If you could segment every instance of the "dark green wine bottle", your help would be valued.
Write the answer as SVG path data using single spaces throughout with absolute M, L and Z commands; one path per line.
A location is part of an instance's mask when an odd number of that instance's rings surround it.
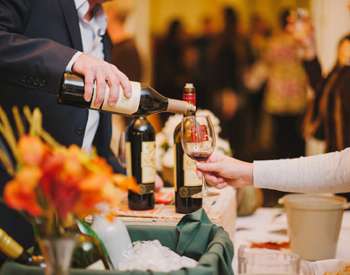
M 113 264 L 105 247 L 102 241 L 88 223 L 78 220 L 76 222 L 77 228 L 73 230 L 79 233 L 78 238 L 78 244 L 74 252 L 72 262 L 72 266 L 78 268 L 85 268 L 99 261 L 103 263 L 104 268 L 107 270 L 113 270 L 114 268 Z

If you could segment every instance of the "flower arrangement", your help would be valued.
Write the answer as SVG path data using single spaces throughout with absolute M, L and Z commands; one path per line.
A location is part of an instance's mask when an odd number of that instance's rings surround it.
M 161 132 L 156 135 L 156 149 L 157 154 L 156 158 L 157 164 L 157 170 L 161 171 L 165 168 L 173 168 L 174 165 L 173 160 L 174 162 L 173 155 L 174 157 L 173 149 L 174 141 L 173 136 L 175 129 L 182 119 L 182 115 L 176 114 L 177 115 L 170 116 L 163 128 Z M 219 137 L 221 131 L 220 122 L 218 118 L 209 110 L 198 109 L 196 114 L 200 116 L 209 116 L 211 121 L 213 124 L 217 138 L 217 150 L 227 155 L 232 155 L 232 153 L 229 142 Z
M 18 140 L 3 109 L 0 106 L 0 132 L 9 147 L 8 151 L 0 147 L 0 161 L 12 178 L 5 186 L 3 197 L 5 203 L 10 207 L 23 212 L 34 221 L 39 221 L 40 226 L 40 233 L 47 237 L 59 236 L 65 234 L 65 228 L 73 223 L 75 218 L 82 218 L 99 212 L 99 205 L 104 204 L 111 207 L 115 207 L 119 205 L 122 199 L 121 190 L 131 189 L 138 193 L 138 187 L 134 179 L 118 174 L 113 174 L 112 169 L 103 158 L 99 157 L 95 152 L 87 153 L 75 145 L 65 147 L 56 142 L 42 127 L 42 115 L 37 108 L 32 113 L 28 107 L 23 108 L 23 113 L 29 125 L 29 132 L 26 131 L 18 108 L 13 108 L 14 119 L 16 127 Z

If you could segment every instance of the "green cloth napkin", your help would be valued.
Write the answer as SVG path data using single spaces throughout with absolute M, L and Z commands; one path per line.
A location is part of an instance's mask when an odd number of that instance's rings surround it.
M 132 225 L 128 226 L 129 233 L 133 241 L 159 239 L 162 244 L 167 246 L 179 254 L 199 260 L 199 265 L 194 268 L 185 268 L 180 270 L 167 273 L 159 272 L 132 271 L 128 272 L 112 271 L 108 272 L 104 271 L 84 270 L 72 269 L 69 275 L 150 275 L 164 275 L 168 274 L 175 275 L 233 275 L 232 265 L 233 253 L 233 246 L 228 235 L 222 228 L 217 226 L 210 221 L 204 210 L 201 209 L 193 213 L 184 216 L 175 228 L 170 226 Z M 11 262 L 8 262 L 1 268 L 0 275 L 43 275 L 43 271 L 38 268 L 26 266 Z

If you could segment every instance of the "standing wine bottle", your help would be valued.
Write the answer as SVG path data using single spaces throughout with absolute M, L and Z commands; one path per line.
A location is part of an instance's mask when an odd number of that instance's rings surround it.
M 181 123 L 178 124 L 174 132 L 174 175 L 175 197 L 175 204 L 176 212 L 185 214 L 193 212 L 202 207 L 202 198 L 196 197 L 202 190 L 202 179 L 197 174 L 195 161 L 190 158 L 184 153 L 181 142 Z M 196 106 L 196 92 L 193 84 L 187 83 L 184 88 L 183 93 L 183 99 L 191 104 L 191 105 Z M 185 116 L 195 115 L 195 111 L 190 111 L 185 114 Z
M 127 115 L 144 116 L 149 114 L 162 112 L 183 113 L 194 110 L 194 106 L 184 101 L 164 97 L 152 88 L 138 82 L 131 82 L 132 90 L 132 95 L 130 98 L 126 98 L 122 92 L 119 95 L 118 102 L 113 106 L 108 105 L 109 90 L 107 85 L 106 88 L 105 99 L 100 108 L 97 108 L 94 104 L 96 94 L 94 87 L 93 96 L 90 102 L 85 101 L 84 96 L 84 79 L 74 74 L 69 73 L 65 73 L 63 79 L 58 98 L 58 103 L 84 108 L 96 109 L 102 111 Z
M 96 239 L 91 236 L 84 234 L 79 233 L 76 237 L 77 244 L 74 250 L 71 266 L 75 268 L 86 268 L 91 265 L 96 264 L 97 261 L 103 266 L 104 270 L 111 270 L 113 266 L 112 265 L 110 259 L 105 255 L 103 250 L 100 246 L 99 240 Z
M 128 204 L 130 209 L 137 210 L 145 210 L 154 208 L 154 189 L 156 172 L 155 165 L 155 132 L 152 126 L 144 116 L 140 116 L 133 119 L 127 128 L 125 137 L 126 141 L 126 153 L 127 175 L 134 177 L 141 188 L 139 195 L 129 190 L 128 197 Z
M 3 230 L 0 227 L 0 252 L 4 254 L 7 257 L 19 263 L 27 265 L 31 265 L 42 266 L 44 265 L 44 261 L 43 257 L 39 256 L 35 256 L 31 255 L 25 251 L 23 247 L 12 238 Z

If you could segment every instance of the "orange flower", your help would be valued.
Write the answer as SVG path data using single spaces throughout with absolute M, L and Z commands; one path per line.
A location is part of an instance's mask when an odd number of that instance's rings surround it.
M 35 189 L 39 182 L 41 178 L 42 174 L 41 170 L 37 167 L 29 166 L 24 166 L 23 168 L 18 171 L 15 177 L 16 181 L 20 183 L 22 186 L 23 190 L 27 191 L 25 192 L 30 192 Z
M 15 209 L 21 211 L 25 211 L 33 216 L 39 216 L 43 213 L 38 203 L 36 194 L 35 189 L 36 185 L 26 186 L 21 182 L 15 179 L 7 183 L 4 190 L 4 200 L 6 204 Z
M 19 157 L 23 162 L 24 165 L 33 165 L 31 166 L 39 165 L 41 164 L 48 149 L 46 145 L 43 143 L 39 137 L 35 136 L 23 135 L 20 139 L 18 143 L 18 147 Z
M 135 179 L 131 177 L 128 177 L 124 175 L 120 174 L 116 174 L 114 175 L 113 176 L 113 181 L 117 187 L 123 190 L 130 190 L 136 193 L 138 193 L 140 192 L 140 188 Z
M 97 174 L 93 173 L 88 176 L 83 180 L 82 179 L 79 183 L 80 190 L 83 192 L 100 192 L 100 191 L 106 183 L 110 181 L 110 177 L 107 175 L 101 174 Z
M 51 220 L 57 216 L 64 225 L 73 216 L 82 217 L 100 212 L 98 206 L 103 204 L 112 208 L 120 205 L 126 194 L 125 190 L 129 189 L 135 192 L 139 192 L 139 187 L 134 179 L 114 174 L 112 169 L 105 159 L 101 158 L 95 153 L 89 154 L 82 150 L 76 145 L 72 145 L 67 148 L 60 145 L 47 133 L 42 128 L 40 111 L 36 110 L 32 113 L 29 108 L 25 108 L 24 113 L 29 122 L 31 135 L 25 134 L 20 137 L 14 154 L 18 164 L 14 179 L 8 182 L 5 187 L 3 196 L 6 203 L 11 207 L 17 210 L 26 212 L 35 217 L 41 216 L 46 220 Z M 19 114 L 17 114 L 16 121 L 18 128 L 22 129 L 21 133 L 25 132 L 21 123 Z M 11 140 L 15 140 L 14 135 Z

